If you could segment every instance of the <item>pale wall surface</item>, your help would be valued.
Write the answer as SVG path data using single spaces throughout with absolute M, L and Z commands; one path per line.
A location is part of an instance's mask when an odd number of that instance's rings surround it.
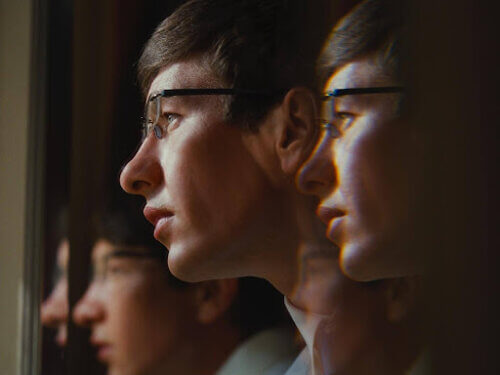
M 0 0 L 0 375 L 18 375 L 20 370 L 23 265 L 25 214 L 27 141 L 29 89 L 31 18 L 31 0 Z

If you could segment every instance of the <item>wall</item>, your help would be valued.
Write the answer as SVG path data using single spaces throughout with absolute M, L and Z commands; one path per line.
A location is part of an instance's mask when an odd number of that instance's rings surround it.
M 20 374 L 22 298 L 25 233 L 26 168 L 28 135 L 28 117 L 31 25 L 31 0 L 0 0 L 0 203 L 0 375 L 9 375 Z

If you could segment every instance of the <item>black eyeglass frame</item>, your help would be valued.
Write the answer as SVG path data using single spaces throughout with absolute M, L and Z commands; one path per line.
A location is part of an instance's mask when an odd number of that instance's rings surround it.
M 322 97 L 323 100 L 328 100 L 333 97 L 339 97 L 349 95 L 373 94 L 382 93 L 396 93 L 404 91 L 404 87 L 400 86 L 383 86 L 381 87 L 372 87 L 352 88 L 334 89 L 326 92 Z
M 385 93 L 399 93 L 404 92 L 404 87 L 400 86 L 383 86 L 379 87 L 371 87 L 351 88 L 335 89 L 328 91 L 321 96 L 321 100 L 325 101 L 332 100 L 332 106 L 331 110 L 332 114 L 332 120 L 327 120 L 320 118 L 319 120 L 321 123 L 323 129 L 329 131 L 330 137 L 335 138 L 339 136 L 339 132 L 333 125 L 333 121 L 335 117 L 335 104 L 333 100 L 335 98 L 350 95 L 378 94 Z
M 149 134 L 152 129 L 157 139 L 161 139 L 164 135 L 164 129 L 157 123 L 160 117 L 160 112 L 161 108 L 158 101 L 157 100 L 155 120 L 148 119 L 148 110 L 150 103 L 162 97 L 187 96 L 222 95 L 245 95 L 266 96 L 270 97 L 274 96 L 283 95 L 289 90 L 287 89 L 275 90 L 255 89 L 223 88 L 184 88 L 180 89 L 169 89 L 163 90 L 153 95 L 147 99 L 142 125 L 143 141 Z

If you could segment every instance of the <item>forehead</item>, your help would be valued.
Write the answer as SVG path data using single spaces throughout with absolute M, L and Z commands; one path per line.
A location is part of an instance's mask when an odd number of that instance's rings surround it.
M 387 76 L 383 74 L 382 70 L 375 60 L 374 58 L 366 57 L 346 64 L 339 69 L 330 77 L 325 86 L 325 91 L 333 90 L 333 89 L 369 87 L 380 86 L 391 84 L 391 80 L 387 78 Z
M 187 59 L 170 65 L 161 70 L 159 74 L 153 80 L 148 93 L 148 98 L 153 94 L 163 90 L 170 89 L 195 88 L 204 88 L 213 87 L 220 85 L 220 81 L 204 61 L 200 58 Z

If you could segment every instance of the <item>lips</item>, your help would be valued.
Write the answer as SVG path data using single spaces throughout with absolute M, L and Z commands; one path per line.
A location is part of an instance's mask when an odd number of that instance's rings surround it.
M 110 344 L 104 341 L 101 341 L 92 337 L 91 337 L 90 341 L 92 345 L 96 348 L 97 352 L 97 356 L 100 361 L 106 363 L 110 361 L 112 352 L 112 348 Z
M 341 224 L 343 216 L 345 216 L 345 212 L 342 210 L 335 207 L 329 207 L 324 205 L 317 208 L 317 214 L 321 221 L 327 225 L 326 235 L 331 242 L 340 247 L 341 237 Z
M 337 208 L 333 207 L 323 206 L 319 206 L 317 210 L 317 215 L 321 220 L 324 224 L 329 225 L 331 220 L 335 218 L 340 217 L 345 215 L 345 212 Z
M 173 212 L 167 209 L 162 209 L 150 207 L 146 206 L 143 211 L 144 215 L 148 221 L 152 223 L 155 228 L 154 232 L 154 236 L 159 242 L 160 240 L 161 234 L 169 223 L 173 217 Z
M 166 218 L 173 216 L 172 212 L 166 209 L 162 209 L 150 207 L 146 206 L 143 211 L 143 213 L 146 218 L 149 222 L 155 226 L 156 226 L 161 219 Z

